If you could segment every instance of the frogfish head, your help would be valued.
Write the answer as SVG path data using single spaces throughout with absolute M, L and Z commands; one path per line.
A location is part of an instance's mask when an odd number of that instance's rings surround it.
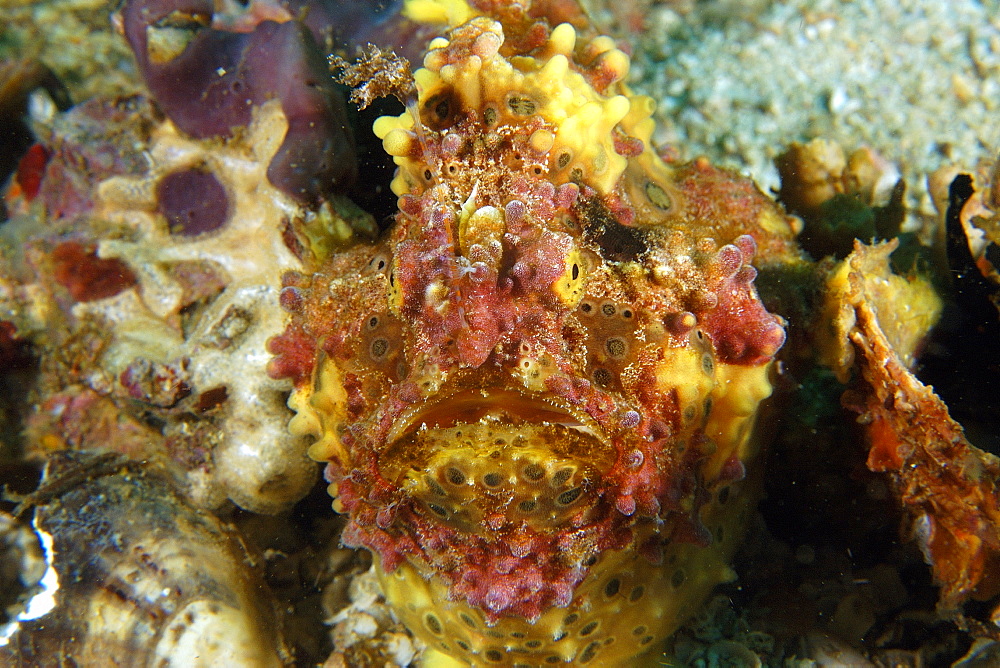
M 350 518 L 342 540 L 372 550 L 386 596 L 401 620 L 438 656 L 473 665 L 624 665 L 667 637 L 694 612 L 715 585 L 733 577 L 728 565 L 753 497 L 745 470 L 757 447 L 753 427 L 759 404 L 771 393 L 770 365 L 785 336 L 780 322 L 763 307 L 753 286 L 754 237 L 713 231 L 696 196 L 649 148 L 651 105 L 614 87 L 627 70 L 627 57 L 604 40 L 578 46 L 572 26 L 559 25 L 535 45 L 505 46 L 501 24 L 478 17 L 435 42 L 416 76 L 420 99 L 399 118 L 380 119 L 375 129 L 400 167 L 393 185 L 401 212 L 382 240 L 333 254 L 311 276 L 288 276 L 281 301 L 293 315 L 287 332 L 272 342 L 273 372 L 294 379 L 292 431 L 316 436 L 310 455 L 325 462 L 336 509 Z M 752 192 L 743 199 L 766 212 L 766 198 Z

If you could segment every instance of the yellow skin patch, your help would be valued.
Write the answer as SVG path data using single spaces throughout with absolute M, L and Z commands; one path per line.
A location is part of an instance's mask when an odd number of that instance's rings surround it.
M 615 151 L 613 139 L 615 127 L 629 115 L 632 125 L 639 125 L 654 111 L 649 98 L 641 97 L 634 111 L 629 95 L 606 95 L 594 90 L 583 74 L 569 67 L 576 41 L 575 29 L 567 23 L 556 27 L 543 58 L 505 58 L 498 54 L 504 35 L 499 23 L 479 19 L 486 28 L 475 43 L 476 52 L 472 66 L 461 68 L 448 63 L 443 56 L 450 43 L 444 39 L 433 40 L 424 66 L 414 73 L 420 100 L 419 109 L 436 108 L 444 101 L 456 108 L 481 110 L 488 125 L 502 125 L 516 118 L 533 117 L 544 122 L 547 129 L 531 134 L 530 143 L 535 150 L 546 155 L 552 182 L 558 184 L 582 179 L 601 193 L 611 192 L 627 166 L 627 160 Z M 398 117 L 382 117 L 375 122 L 374 131 L 401 169 L 391 185 L 397 195 L 419 191 L 426 180 L 424 163 L 409 157 L 417 141 L 411 132 L 416 122 L 409 110 Z M 591 56 L 602 59 L 618 80 L 627 74 L 628 58 L 609 41 L 594 42 Z

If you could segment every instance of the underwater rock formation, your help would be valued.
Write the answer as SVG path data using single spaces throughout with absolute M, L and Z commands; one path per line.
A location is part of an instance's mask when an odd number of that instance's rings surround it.
M 291 227 L 335 225 L 339 219 L 328 204 L 323 215 L 303 211 L 297 201 L 271 185 L 266 174 L 288 125 L 277 100 L 259 107 L 241 137 L 227 142 L 186 137 L 139 98 L 80 106 L 61 119 L 44 143 L 51 155 L 37 198 L 12 200 L 12 209 L 24 211 L 1 228 L 8 241 L 4 282 L 16 334 L 61 352 L 42 361 L 40 408 L 26 419 L 34 455 L 61 448 L 108 449 L 143 457 L 168 457 L 188 472 L 192 495 L 201 506 L 216 508 L 227 499 L 256 512 L 278 512 L 303 497 L 316 479 L 316 467 L 305 456 L 305 442 L 286 431 L 285 383 L 266 376 L 266 341 L 285 327 L 278 301 L 281 274 L 305 266 L 286 243 Z M 49 228 L 32 227 L 34 216 L 44 211 L 51 221 Z
M 856 353 L 862 381 L 858 389 L 844 396 L 846 405 L 859 412 L 869 441 L 868 468 L 888 474 L 911 523 L 911 531 L 942 589 L 939 604 L 943 613 L 954 614 L 967 599 L 988 600 L 1000 593 L 1000 493 L 996 487 L 1000 474 L 1000 460 L 970 444 L 940 398 L 910 372 L 916 344 L 940 310 L 940 301 L 927 285 L 888 275 L 888 256 L 896 244 L 892 242 L 869 249 L 859 244 L 845 263 L 851 268 L 844 297 L 846 322 L 837 325 Z M 906 303 L 908 312 L 900 317 L 879 305 Z

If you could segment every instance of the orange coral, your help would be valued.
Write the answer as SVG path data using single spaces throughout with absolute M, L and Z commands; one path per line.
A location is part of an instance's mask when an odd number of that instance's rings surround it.
M 954 613 L 960 604 L 970 598 L 986 600 L 1000 593 L 1000 503 L 996 480 L 1000 478 L 1000 460 L 970 444 L 940 398 L 909 371 L 902 355 L 914 346 L 898 334 L 894 315 L 878 306 L 898 301 L 876 291 L 887 282 L 887 255 L 895 247 L 895 243 L 870 248 L 857 244 L 853 255 L 845 262 L 855 270 L 849 277 L 850 325 L 846 333 L 856 353 L 862 381 L 860 389 L 845 396 L 845 402 L 860 413 L 869 441 L 868 467 L 873 471 L 888 473 L 903 505 L 912 520 L 913 533 L 941 588 L 940 607 Z M 919 320 L 920 300 L 903 300 L 915 312 L 906 316 L 906 321 Z

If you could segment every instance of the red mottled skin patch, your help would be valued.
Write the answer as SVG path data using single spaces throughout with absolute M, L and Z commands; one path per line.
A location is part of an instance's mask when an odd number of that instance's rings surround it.
M 703 319 L 705 331 L 710 333 L 720 359 L 728 363 L 756 365 L 770 360 L 785 342 L 785 331 L 772 314 L 768 313 L 759 299 L 753 286 L 757 273 L 749 263 L 755 253 L 756 245 L 752 237 L 744 235 L 735 240 L 735 245 L 726 246 L 719 250 L 717 262 L 719 278 L 713 291 L 718 299 L 717 305 Z
M 277 378 L 290 378 L 297 387 L 310 379 L 315 363 L 316 341 L 302 332 L 290 330 L 268 341 L 268 351 L 276 357 L 269 363 L 268 371 L 271 376 Z

